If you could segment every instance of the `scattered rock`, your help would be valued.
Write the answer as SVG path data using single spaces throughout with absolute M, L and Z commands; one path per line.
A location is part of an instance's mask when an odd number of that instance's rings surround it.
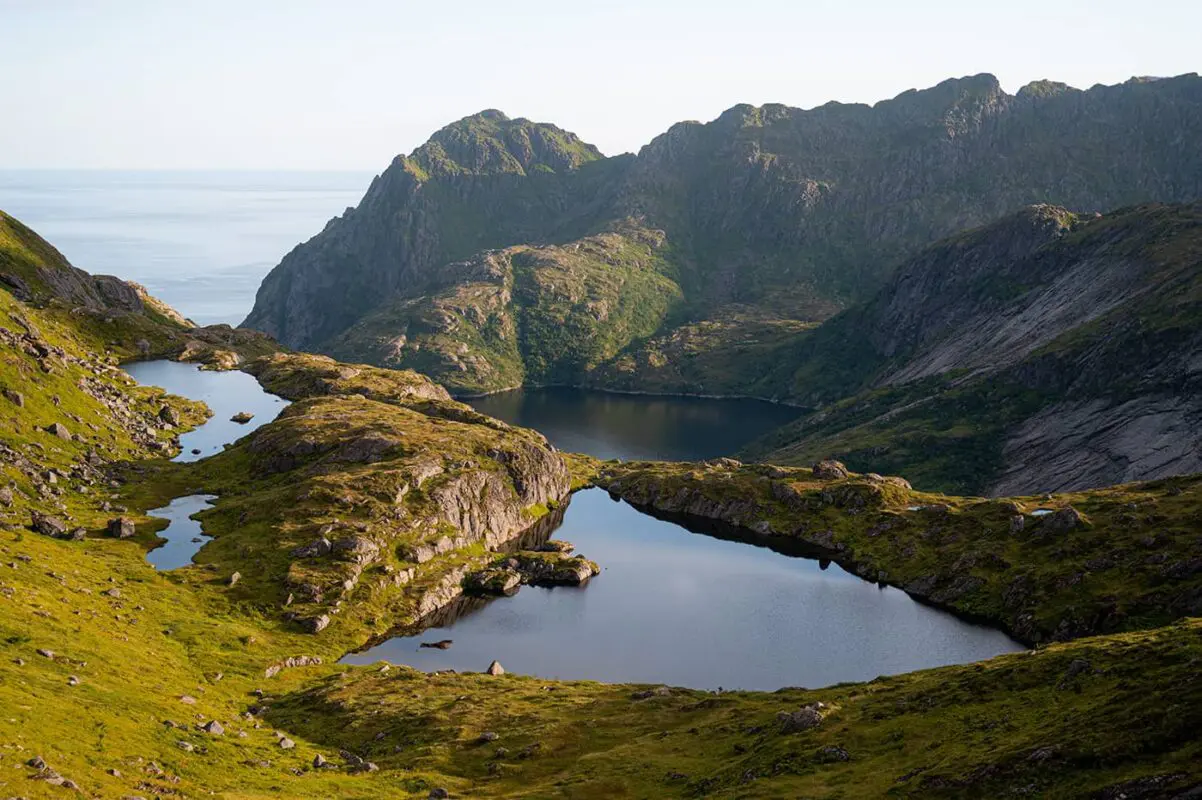
M 825 480 L 835 480 L 847 478 L 850 473 L 843 463 L 835 460 L 825 460 L 815 463 L 812 467 L 813 475 L 816 479 Z
M 39 655 L 48 659 L 55 659 L 55 652 L 47 649 L 37 649 L 36 652 Z
M 450 639 L 446 639 L 435 642 L 423 642 L 418 646 L 421 648 L 427 648 L 445 650 L 450 648 L 454 641 Z
M 1072 506 L 1068 506 L 1044 517 L 1043 526 L 1045 531 L 1063 533 L 1083 525 L 1085 521 L 1083 516 Z
M 10 402 L 18 407 L 24 407 L 25 403 L 24 396 L 20 393 L 6 388 L 3 392 L 3 396 Z
M 109 520 L 107 524 L 107 531 L 110 536 L 117 538 L 124 539 L 133 537 L 136 532 L 135 523 L 130 517 L 121 516 Z
M 233 574 L 231 574 L 228 580 L 228 585 L 231 587 L 235 586 L 241 578 L 240 572 L 235 571 Z
M 325 768 L 329 766 L 329 763 L 325 757 L 319 753 L 314 758 L 312 764 L 314 768 L 319 769 Z
M 780 724 L 780 733 L 787 734 L 802 732 L 817 727 L 822 723 L 821 704 L 815 703 L 802 707 L 799 711 L 778 713 L 777 718 Z
M 428 795 L 429 800 L 444 800 L 450 797 L 449 792 L 444 788 L 436 787 L 431 789 Z
M 318 616 L 305 619 L 301 621 L 302 626 L 310 633 L 318 633 L 325 629 L 330 623 L 330 619 L 329 615 L 323 614 Z
M 845 762 L 850 760 L 850 755 L 847 750 L 841 747 L 833 745 L 821 747 L 816 753 L 817 760 L 824 763 Z
M 201 730 L 212 735 L 223 735 L 225 731 L 224 727 L 216 720 L 212 720 L 199 727 Z
M 490 743 L 499 739 L 499 735 L 496 733 L 491 731 L 487 731 L 480 734 L 478 741 L 481 743 Z
M 193 697 L 189 695 L 184 695 L 179 698 L 180 702 L 185 704 L 192 705 L 196 704 L 197 700 Z
M 40 534 L 57 538 L 62 538 L 67 535 L 69 528 L 68 524 L 61 519 L 57 517 L 46 515 L 34 510 L 31 514 L 31 526 L 34 531 Z
M 81 681 L 79 677 L 74 675 L 70 675 L 67 682 L 69 686 L 76 686 L 80 685 Z
M 176 426 L 180 424 L 180 418 L 178 412 L 170 406 L 164 405 L 159 409 L 158 416 L 161 421 L 168 424 Z
M 56 422 L 45 427 L 44 430 L 49 433 L 61 439 L 69 441 L 72 439 L 72 434 L 62 423 Z
M 281 749 L 289 750 L 295 748 L 295 742 L 287 737 L 280 737 L 278 744 Z
M 194 747 L 191 743 L 184 740 L 179 740 L 181 741 L 177 741 L 177 747 L 182 750 L 186 752 L 194 752 Z
M 248 412 L 243 411 L 235 414 L 230 418 L 230 421 L 240 424 L 247 424 L 253 419 L 254 415 Z
M 493 676 L 504 675 L 505 671 L 501 664 L 497 660 L 493 660 L 486 670 L 486 673 Z
M 4 487 L 0 487 L 0 505 L 8 507 L 12 505 L 14 501 L 14 495 L 11 487 L 6 486 Z

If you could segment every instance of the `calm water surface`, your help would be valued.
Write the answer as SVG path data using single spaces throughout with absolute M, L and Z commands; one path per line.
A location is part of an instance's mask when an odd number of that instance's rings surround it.
M 776 689 L 785 686 L 816 687 L 943 665 L 970 662 L 1022 648 L 1003 633 L 970 624 L 918 603 L 898 589 L 877 587 L 827 562 L 785 555 L 763 547 L 693 533 L 676 524 L 650 517 L 596 489 L 578 493 L 571 501 L 562 527 L 552 535 L 576 543 L 577 552 L 598 562 L 604 571 L 583 588 L 524 588 L 514 597 L 467 604 L 472 612 L 414 637 L 395 638 L 344 660 L 365 665 L 382 659 L 430 670 L 482 671 L 495 658 L 509 671 L 549 678 L 658 683 L 704 688 Z M 449 650 L 418 649 L 419 641 L 454 640 Z
M 74 265 L 93 273 L 111 274 L 146 285 L 150 292 L 200 324 L 238 323 L 249 313 L 260 281 L 294 246 L 318 233 L 329 219 L 359 202 L 372 177 L 367 173 L 279 172 L 162 172 L 39 170 L 1 170 L 0 175 L 0 206 L 54 244 Z
M 167 539 L 166 543 L 148 552 L 146 556 L 148 562 L 160 570 L 169 570 L 189 565 L 200 548 L 213 538 L 203 534 L 201 523 L 191 517 L 199 512 L 211 507 L 211 501 L 217 498 L 212 495 L 189 495 L 172 500 L 168 506 L 147 511 L 149 515 L 170 520 L 168 527 L 158 533 L 160 537 Z
M 555 445 L 565 451 L 586 453 L 604 459 L 699 460 L 730 455 L 756 438 L 797 418 L 798 410 L 762 401 L 628 395 L 564 388 L 515 390 L 468 401 L 475 409 L 513 424 L 540 430 Z
M 162 387 L 172 394 L 207 403 L 214 414 L 207 422 L 195 430 L 181 435 L 182 452 L 173 460 L 183 462 L 194 461 L 221 451 L 225 444 L 232 442 L 276 418 L 288 402 L 263 390 L 253 376 L 237 371 L 204 371 L 192 364 L 161 360 L 125 364 L 122 368 L 141 384 Z M 255 415 L 246 425 L 233 422 L 229 418 L 242 410 Z

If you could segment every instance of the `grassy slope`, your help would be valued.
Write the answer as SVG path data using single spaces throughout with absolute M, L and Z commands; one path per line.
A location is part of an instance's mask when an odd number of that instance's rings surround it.
M 602 797 L 993 796 L 1018 791 L 1047 797 L 1080 796 L 1135 779 L 1160 789 L 1202 782 L 1198 734 L 1200 631 L 1197 621 L 1050 646 L 1040 652 L 820 690 L 715 695 L 683 690 L 635 701 L 635 687 L 471 675 L 427 676 L 408 670 L 340 667 L 335 659 L 405 615 L 444 570 L 482 553 L 476 544 L 431 562 L 406 587 L 378 592 L 366 580 L 344 597 L 334 623 L 317 635 L 302 633 L 281 608 L 280 574 L 302 527 L 335 514 L 352 526 L 395 506 L 395 469 L 407 458 L 429 451 L 499 473 L 497 446 L 538 446 L 542 439 L 470 413 L 415 376 L 297 356 L 276 356 L 254 368 L 269 387 L 300 400 L 287 415 L 218 457 L 187 466 L 164 461 L 79 387 L 87 376 L 128 395 L 134 413 L 150 421 L 165 402 L 181 413 L 185 428 L 203 419 L 203 407 L 129 384 L 106 367 L 105 342 L 133 351 L 128 337 L 98 335 L 63 308 L 28 308 L 0 291 L 5 326 L 17 313 L 62 354 L 48 375 L 22 346 L 0 343 L 0 382 L 24 393 L 23 407 L 2 399 L 6 445 L 40 467 L 65 473 L 44 498 L 9 457 L 3 461 L 5 482 L 16 482 L 12 503 L 0 508 L 0 796 L 71 797 L 25 763 L 38 755 L 88 796 L 425 797 L 430 786 L 448 786 L 460 797 Z M 1069 498 L 1091 518 L 1082 546 L 1124 553 L 1148 530 L 1158 551 L 1176 552 L 1197 536 L 1196 482 L 1182 481 Z M 214 540 L 190 568 L 159 574 L 142 557 L 163 525 L 143 512 L 200 488 L 223 495 L 203 521 Z M 868 547 L 882 569 L 905 571 L 908 557 L 896 560 L 894 535 L 870 537 L 859 527 L 869 516 L 825 507 L 814 512 L 855 548 Z M 403 443 L 380 461 L 338 461 L 329 451 L 356 440 L 357 431 L 398 435 Z M 948 499 L 950 517 L 967 522 L 982 551 L 1001 543 L 991 532 L 995 505 Z M 90 534 L 83 542 L 47 538 L 26 529 L 31 508 L 67 514 Z M 827 704 L 821 726 L 806 733 L 780 734 L 774 714 L 815 700 Z M 281 451 L 251 447 L 262 438 L 282 444 L 312 441 L 315 449 L 283 472 L 265 474 L 258 459 Z M 128 506 L 138 526 L 133 540 L 105 538 L 106 503 Z M 341 766 L 340 747 L 377 762 L 377 773 L 310 769 L 318 752 Z M 70 470 L 90 448 L 117 465 L 99 482 Z M 1081 593 L 1120 592 L 1133 580 L 1124 561 L 1107 583 L 1081 582 Z M 1056 570 L 1087 554 L 1037 549 L 1033 569 Z M 300 655 L 323 658 L 324 665 L 290 668 L 268 679 L 266 668 Z M 722 489 L 736 499 L 761 499 L 760 486 L 725 480 Z M 579 486 L 597 475 L 597 464 L 573 456 L 573 482 Z M 69 443 L 38 429 L 59 421 L 86 437 Z M 475 743 L 484 729 L 502 737 L 487 749 Z M 216 719 L 227 729 L 219 737 L 196 728 Z M 427 506 L 420 490 L 405 503 L 419 513 Z M 296 741 L 293 750 L 279 747 L 277 729 Z M 668 475 L 688 467 L 638 466 Z M 392 539 L 384 566 L 400 564 Z M 1127 618 L 1131 625 L 1162 622 L 1155 616 Z M 158 427 L 153 436 L 166 443 L 174 432 Z M 246 576 L 231 588 L 235 568 Z
M 0 677 L 0 753 L 12 769 L 0 772 L 0 791 L 26 796 L 61 795 L 18 765 L 36 753 L 95 797 L 172 791 L 238 797 L 423 797 L 431 786 L 447 786 L 460 796 L 524 797 L 721 796 L 759 797 L 901 795 L 976 796 L 1031 785 L 1045 796 L 1068 796 L 1153 773 L 1177 775 L 1176 784 L 1198 779 L 1195 663 L 1202 645 L 1196 624 L 1055 646 L 1033 657 L 1024 655 L 813 692 L 798 690 L 713 696 L 689 690 L 635 702 L 636 687 L 554 682 L 522 677 L 445 676 L 333 666 L 332 661 L 372 633 L 366 618 L 382 614 L 372 600 L 355 595 L 338 622 L 318 636 L 302 634 L 278 615 L 279 592 L 257 574 L 287 542 L 279 520 L 307 518 L 312 509 L 291 506 L 296 481 L 247 479 L 245 445 L 198 466 L 144 463 L 117 500 L 144 509 L 212 481 L 225 495 L 205 517 L 206 531 L 217 536 L 193 568 L 158 574 L 141 559 L 155 525 L 142 516 L 136 541 L 93 538 L 81 543 L 51 540 L 8 525 L 2 534 L 3 570 Z M 272 384 L 296 394 L 356 392 L 359 376 L 381 393 L 386 371 L 329 375 L 330 363 L 301 356 L 295 374 L 276 363 Z M 793 735 L 778 734 L 774 715 L 817 699 L 831 709 L 819 730 Z M 315 771 L 306 766 L 318 752 L 340 765 L 339 748 L 376 761 L 381 771 L 355 775 L 344 769 Z M 294 655 L 322 656 L 327 665 L 286 670 L 268 680 L 263 669 Z M 497 731 L 511 755 L 499 760 L 474 741 L 483 730 Z M 315 476 L 367 494 L 372 487 L 353 472 Z M 93 531 L 109 516 L 79 503 L 75 514 Z M 1073 658 L 1087 658 L 1092 670 L 1058 688 Z M 195 729 L 196 722 L 219 719 L 227 731 L 219 738 Z M 239 715 L 259 701 L 269 707 L 260 721 Z M 247 577 L 231 590 L 225 578 L 236 565 Z M 298 743 L 285 751 L 275 741 L 278 728 Z M 373 403 L 379 401 L 329 398 L 300 403 Z M 821 751 L 827 745 L 846 749 L 848 762 Z M 53 662 L 36 654 L 38 647 L 55 651 Z M 405 430 L 416 434 L 426 422 L 409 421 Z M 542 746 L 527 758 L 519 754 L 536 741 Z M 249 693 L 262 688 L 271 699 L 261 701 Z

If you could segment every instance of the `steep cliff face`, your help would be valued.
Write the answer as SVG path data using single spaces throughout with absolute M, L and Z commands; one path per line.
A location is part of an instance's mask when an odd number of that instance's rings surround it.
M 1202 136 L 1202 81 L 1192 75 L 1082 90 L 1042 81 L 1007 95 L 991 75 L 978 75 L 907 93 L 873 106 L 836 104 L 803 111 L 779 105 L 736 106 L 708 124 L 679 123 L 632 156 L 604 159 L 595 149 L 557 128 L 485 112 L 449 126 L 408 157 L 399 158 L 373 184 L 362 202 L 287 256 L 265 281 L 247 324 L 278 335 L 286 344 L 425 369 L 461 391 L 490 389 L 507 382 L 539 379 L 521 340 L 500 347 L 464 326 L 446 336 L 434 359 L 415 348 L 381 346 L 408 334 L 415 321 L 437 328 L 448 313 L 494 319 L 499 337 L 528 304 L 520 292 L 485 289 L 455 262 L 478 263 L 490 257 L 479 251 L 514 247 L 577 246 L 582 237 L 621 230 L 627 224 L 662 232 L 659 273 L 680 288 L 675 313 L 663 315 L 649 337 L 644 331 L 621 342 L 621 352 L 564 380 L 605 386 L 670 391 L 726 392 L 747 381 L 720 357 L 711 357 L 741 340 L 781 339 L 876 292 L 896 264 L 936 240 L 1034 203 L 1051 202 L 1088 213 L 1150 200 L 1181 201 L 1202 197 L 1202 157 L 1192 143 Z M 590 309 L 581 306 L 567 318 L 584 318 Z
M 1076 489 L 1202 470 L 1202 402 L 1202 205 L 1143 206 L 1104 216 L 1080 215 L 1044 205 L 936 245 L 903 265 L 873 300 L 836 317 L 779 354 L 777 371 L 765 377 L 765 390 L 793 397 L 817 409 L 748 452 L 795 463 L 837 452 L 861 468 L 901 472 L 928 486 L 1005 493 Z

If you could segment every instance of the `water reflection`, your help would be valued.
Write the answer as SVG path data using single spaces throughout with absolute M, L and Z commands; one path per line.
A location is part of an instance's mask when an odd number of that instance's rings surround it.
M 806 557 L 814 551 L 801 543 L 775 536 L 736 542 L 730 529 L 707 525 L 705 536 L 613 501 L 601 489 L 577 493 L 554 537 L 574 542 L 579 553 L 599 562 L 603 572 L 582 588 L 523 588 L 515 597 L 486 601 L 468 599 L 432 621 L 434 627 L 417 635 L 396 637 L 345 660 L 362 665 L 382 658 L 428 670 L 482 671 L 495 658 L 508 670 L 550 678 L 663 683 L 704 688 L 776 689 L 785 686 L 817 686 L 982 659 L 1021 648 L 1003 633 L 967 623 L 918 603 L 901 591 L 868 583 L 830 563 Z M 419 649 L 420 641 L 454 640 L 449 650 Z

